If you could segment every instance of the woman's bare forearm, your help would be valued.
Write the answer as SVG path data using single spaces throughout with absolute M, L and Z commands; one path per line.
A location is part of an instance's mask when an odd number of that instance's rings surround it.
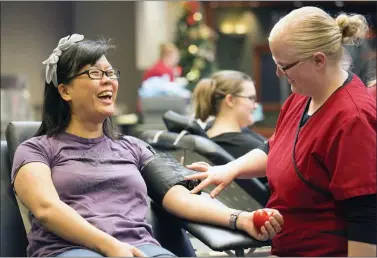
M 163 207 L 168 211 L 178 217 L 188 220 L 203 223 L 212 224 L 225 227 L 229 227 L 229 218 L 231 214 L 232 210 L 225 206 L 220 205 L 216 203 L 210 198 L 206 198 L 200 195 L 192 194 L 185 188 L 182 186 L 178 185 L 173 187 L 168 191 L 163 200 Z
M 262 177 L 265 177 L 266 175 L 267 154 L 259 149 L 255 149 L 233 161 L 226 164 L 231 170 L 236 171 L 236 178 L 243 179 Z
M 377 253 L 375 244 L 371 244 L 353 241 L 348 241 L 348 256 L 351 257 L 376 257 Z

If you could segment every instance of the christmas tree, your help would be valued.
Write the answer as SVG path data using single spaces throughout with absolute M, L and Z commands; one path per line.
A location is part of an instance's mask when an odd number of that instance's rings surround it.
M 179 48 L 181 56 L 180 65 L 182 68 L 182 75 L 187 78 L 189 83 L 187 87 L 188 89 L 193 90 L 198 81 L 202 78 L 208 77 L 216 70 L 215 55 L 215 33 L 204 23 L 202 14 L 200 10 L 200 3 L 196 1 L 183 2 L 183 13 L 181 17 L 178 21 L 177 33 L 175 43 L 178 48 Z

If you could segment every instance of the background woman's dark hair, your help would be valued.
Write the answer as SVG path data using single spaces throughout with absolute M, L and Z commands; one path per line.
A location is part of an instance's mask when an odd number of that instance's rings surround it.
M 69 83 L 69 79 L 80 71 L 85 65 L 94 65 L 102 56 L 107 54 L 108 50 L 115 47 L 109 43 L 110 42 L 103 39 L 94 41 L 92 40 L 84 40 L 76 43 L 62 53 L 57 64 L 57 78 L 58 84 L 65 83 Z M 71 117 L 71 112 L 70 107 L 67 102 L 63 100 L 54 84 L 45 82 L 44 100 L 42 114 L 42 123 L 36 134 L 36 136 L 46 135 L 51 136 L 61 133 L 68 127 Z M 122 136 L 117 131 L 110 117 L 105 119 L 103 126 L 103 130 L 105 135 L 113 139 L 118 139 Z

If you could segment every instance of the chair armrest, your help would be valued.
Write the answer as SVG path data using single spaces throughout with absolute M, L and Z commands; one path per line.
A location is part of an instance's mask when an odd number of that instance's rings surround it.
M 250 236 L 245 232 L 212 225 L 183 220 L 183 224 L 182 227 L 205 244 L 206 245 L 213 250 L 218 251 L 223 251 L 243 249 L 254 248 L 271 245 L 271 241 L 259 241 Z M 212 201 L 216 202 L 220 205 L 227 206 L 217 199 L 213 199 L 206 193 L 202 192 L 202 196 L 206 198 L 210 198 Z
M 187 221 L 183 221 L 183 228 L 187 230 L 191 234 L 197 238 L 206 245 L 213 250 L 222 252 L 223 251 L 243 249 L 254 248 L 258 248 L 263 246 L 267 246 L 271 245 L 271 241 L 259 241 L 251 237 L 245 233 L 240 231 L 237 231 L 221 227 Z
M 151 204 L 155 206 L 154 209 L 164 215 L 159 215 L 167 218 L 165 219 L 171 223 L 178 223 L 180 227 L 187 231 L 198 239 L 203 243 L 213 250 L 222 252 L 223 251 L 237 250 L 241 249 L 256 248 L 264 246 L 270 246 L 272 242 L 268 241 L 259 241 L 253 238 L 247 234 L 241 231 L 233 230 L 223 227 L 189 221 L 187 220 L 181 219 L 168 212 L 161 206 L 152 201 Z M 209 198 L 220 205 L 227 206 L 220 201 L 213 199 L 206 193 L 202 192 L 201 195 L 205 198 Z

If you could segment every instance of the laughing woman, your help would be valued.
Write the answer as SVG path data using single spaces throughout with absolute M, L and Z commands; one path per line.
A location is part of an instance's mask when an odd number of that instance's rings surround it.
M 116 257 L 145 256 L 175 256 L 162 247 L 152 236 L 151 227 L 146 221 L 146 214 L 148 206 L 147 193 L 167 210 L 171 213 L 185 219 L 243 230 L 259 240 L 268 240 L 281 230 L 282 216 L 275 210 L 275 215 L 266 225 L 262 233 L 258 234 L 252 222 L 253 212 L 242 212 L 220 207 L 200 196 L 190 194 L 189 187 L 183 179 L 183 175 L 191 172 L 180 166 L 168 167 L 153 150 L 143 142 L 130 136 L 122 136 L 115 132 L 110 118 L 114 113 L 114 107 L 119 85 L 120 72 L 111 65 L 105 55 L 111 46 L 105 41 L 84 40 L 82 35 L 73 34 L 60 40 L 58 46 L 44 63 L 47 65 L 44 104 L 41 126 L 36 136 L 21 144 L 16 150 L 12 171 L 12 181 L 15 191 L 22 202 L 30 211 L 32 228 L 28 236 L 29 244 L 27 252 L 28 256 Z M 157 167 L 162 173 L 153 173 Z M 173 173 L 173 169 L 179 170 L 181 174 Z

